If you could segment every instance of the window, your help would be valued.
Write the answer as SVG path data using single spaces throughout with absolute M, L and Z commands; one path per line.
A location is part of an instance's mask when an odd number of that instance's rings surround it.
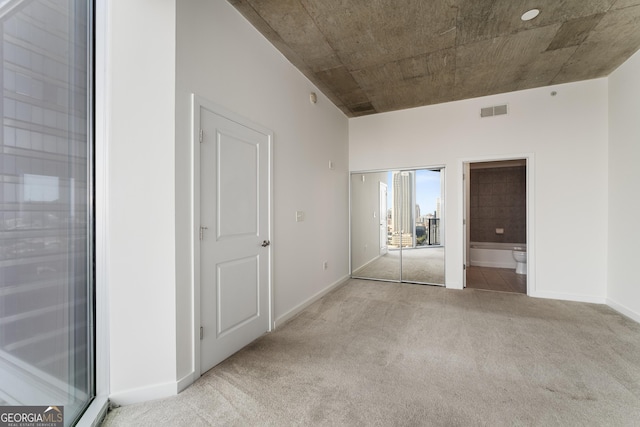
M 0 405 L 47 405 L 64 406 L 65 425 L 70 425 L 79 417 L 94 395 L 93 210 L 93 169 L 91 83 L 92 3 L 81 0 L 0 0 L 0 26 L 3 93 L 0 105 L 3 121 L 0 136 L 0 379 Z

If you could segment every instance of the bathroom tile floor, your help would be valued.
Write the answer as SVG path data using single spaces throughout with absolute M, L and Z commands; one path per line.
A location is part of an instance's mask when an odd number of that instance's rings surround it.
M 526 294 L 527 276 L 516 274 L 514 270 L 510 269 L 482 267 L 469 266 L 466 270 L 467 274 L 467 288 L 488 290 Z

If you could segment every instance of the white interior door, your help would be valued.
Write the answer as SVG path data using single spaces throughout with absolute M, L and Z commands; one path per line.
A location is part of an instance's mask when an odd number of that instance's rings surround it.
M 204 373 L 269 330 L 270 286 L 269 199 L 270 133 L 252 128 L 251 124 L 236 117 L 231 120 L 201 105 L 196 114 L 200 114 L 201 141 L 199 145 L 200 159 L 200 225 L 196 224 L 200 247 L 200 373 Z

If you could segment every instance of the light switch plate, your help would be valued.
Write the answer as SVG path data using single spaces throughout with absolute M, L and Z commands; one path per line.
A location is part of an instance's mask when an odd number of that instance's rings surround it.
M 305 215 L 304 211 L 296 211 L 296 222 L 300 222 L 304 221 L 305 217 Z

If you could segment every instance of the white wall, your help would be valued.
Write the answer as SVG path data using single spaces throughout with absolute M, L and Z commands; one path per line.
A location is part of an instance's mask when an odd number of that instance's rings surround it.
M 638 164 L 640 157 L 640 121 L 638 115 L 640 108 L 640 50 L 609 76 L 609 203 L 608 278 L 608 303 L 620 311 L 640 322 L 640 282 L 638 278 L 637 265 L 638 245 L 640 241 L 640 229 L 638 214 L 640 210 L 640 176 Z
M 175 64 L 175 0 L 116 0 L 108 3 L 107 22 L 106 97 L 107 193 L 107 257 L 106 275 L 109 297 L 110 361 L 110 388 L 112 401 L 123 403 L 163 396 L 175 391 L 176 352 L 175 331 L 175 199 L 174 176 Z
M 192 372 L 192 295 L 190 269 L 191 255 L 189 222 L 192 215 L 189 196 L 191 174 L 190 159 L 191 153 L 189 95 L 194 93 L 273 131 L 274 227 L 272 238 L 274 277 L 275 321 L 282 321 L 297 311 L 305 302 L 346 278 L 348 272 L 348 119 L 332 104 L 231 6 L 224 0 L 184 0 L 178 2 L 177 26 L 176 197 L 176 230 L 178 379 L 188 378 Z M 306 221 L 295 223 L 296 210 L 305 211 Z M 319 95 L 316 105 L 309 103 L 309 95 L 313 90 Z M 330 266 L 325 272 L 321 264 L 326 260 Z M 329 161 L 334 161 L 334 169 L 329 171 Z
M 607 79 L 589 81 L 503 94 L 352 119 L 349 123 L 349 158 L 351 171 L 438 165 L 446 165 L 445 192 L 446 274 L 447 287 L 460 288 L 463 282 L 462 175 L 462 160 L 498 158 L 528 154 L 534 159 L 533 182 L 535 210 L 532 238 L 535 242 L 535 279 L 536 287 L 531 294 L 537 296 L 598 302 L 605 302 L 607 267 Z M 509 115 L 480 119 L 480 108 L 509 103 Z M 549 95 L 555 89 L 557 96 Z

